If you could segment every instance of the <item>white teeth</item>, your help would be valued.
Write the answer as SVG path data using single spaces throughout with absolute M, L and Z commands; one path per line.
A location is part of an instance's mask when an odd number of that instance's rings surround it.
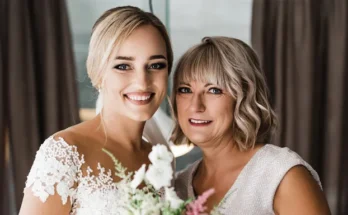
M 128 98 L 132 99 L 130 100 L 141 101 L 148 100 L 151 96 L 150 95 L 148 96 L 128 96 Z
M 190 122 L 195 123 L 199 123 L 199 124 L 211 122 L 209 121 L 200 120 L 190 119 Z

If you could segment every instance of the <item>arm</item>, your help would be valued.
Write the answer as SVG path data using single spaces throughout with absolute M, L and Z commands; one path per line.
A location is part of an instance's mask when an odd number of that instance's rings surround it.
M 61 196 L 57 193 L 51 196 L 44 202 L 41 201 L 38 197 L 34 195 L 30 188 L 26 188 L 24 192 L 24 196 L 19 214 L 20 215 L 30 215 L 34 214 L 41 215 L 47 214 L 54 215 L 67 215 L 70 213 L 71 209 L 71 205 L 70 200 L 64 205 L 62 203 Z
M 41 146 L 36 155 L 34 162 L 27 178 L 25 191 L 20 211 L 20 215 L 43 214 L 48 214 L 53 215 L 57 214 L 67 215 L 70 213 L 72 206 L 71 202 L 74 201 L 74 197 L 77 181 L 77 174 L 84 160 L 80 158 L 75 146 L 68 145 L 63 139 L 55 140 L 52 138 L 48 138 Z
M 330 211 L 326 200 L 324 194 L 320 188 L 318 184 L 314 179 L 308 170 L 303 166 L 296 166 L 290 169 L 281 182 L 276 192 L 274 199 L 274 210 L 276 214 L 283 215 L 290 215 L 294 214 L 299 215 L 330 215 Z

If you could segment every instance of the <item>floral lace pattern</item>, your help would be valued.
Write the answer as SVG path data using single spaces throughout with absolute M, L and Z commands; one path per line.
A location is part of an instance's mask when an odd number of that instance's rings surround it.
M 76 147 L 65 142 L 63 138 L 56 140 L 50 137 L 42 144 L 36 155 L 33 165 L 27 178 L 26 187 L 31 189 L 34 195 L 38 197 L 42 202 L 46 202 L 50 195 L 59 194 L 64 205 L 70 200 L 72 206 L 71 215 L 98 215 L 107 214 L 113 215 L 126 214 L 121 205 L 123 205 L 122 200 L 126 192 L 122 189 L 126 180 L 115 183 L 112 176 L 112 171 L 104 169 L 98 162 L 97 174 L 92 174 L 93 170 L 89 167 L 82 173 L 81 167 L 85 163 L 84 156 L 79 154 Z

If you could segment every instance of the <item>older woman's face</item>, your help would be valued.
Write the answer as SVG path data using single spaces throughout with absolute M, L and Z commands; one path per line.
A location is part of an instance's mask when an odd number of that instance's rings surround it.
M 198 82 L 196 81 L 192 81 L 188 83 L 180 83 L 177 89 L 176 100 L 179 125 L 186 136 L 190 141 L 199 146 L 205 143 L 209 143 L 220 140 L 224 138 L 232 138 L 233 107 L 234 99 L 227 91 L 209 83 Z

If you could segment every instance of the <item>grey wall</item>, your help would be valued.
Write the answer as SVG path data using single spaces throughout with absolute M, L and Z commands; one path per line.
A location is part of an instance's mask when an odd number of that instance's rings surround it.
M 172 0 L 170 3 L 170 30 L 176 59 L 182 55 L 184 51 L 194 44 L 198 44 L 204 36 L 224 36 L 235 37 L 249 43 L 250 39 L 251 20 L 252 0 L 182 0 Z
M 251 13 L 252 9 L 252 0 L 157 0 L 153 0 L 154 13 L 167 25 L 173 44 L 175 61 L 190 47 L 195 44 L 199 43 L 204 36 L 209 36 L 220 35 L 234 37 L 238 38 L 250 44 Z M 106 10 L 117 6 L 130 5 L 139 7 L 146 11 L 149 11 L 148 0 L 68 0 L 67 3 L 72 29 L 75 57 L 77 68 L 79 88 L 80 106 L 84 108 L 94 108 L 97 94 L 91 86 L 87 76 L 85 66 L 91 29 L 94 23 L 101 14 Z

